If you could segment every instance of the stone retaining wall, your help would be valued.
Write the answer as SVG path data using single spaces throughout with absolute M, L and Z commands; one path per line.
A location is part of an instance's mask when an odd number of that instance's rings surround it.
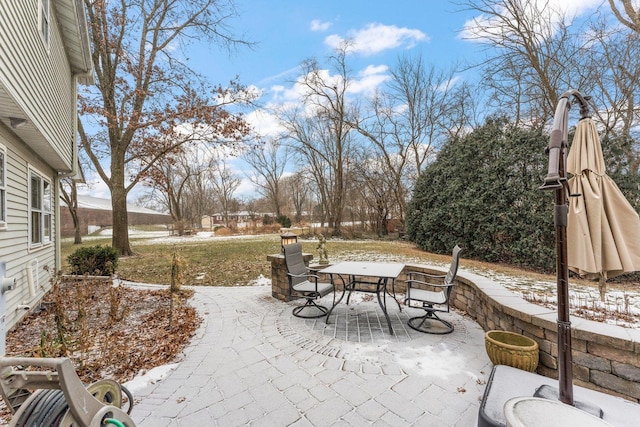
M 485 331 L 495 329 L 516 332 L 534 339 L 540 345 L 540 362 L 537 372 L 551 378 L 558 379 L 557 362 L 558 351 L 557 338 L 557 311 L 530 303 L 491 280 L 475 274 L 461 271 L 458 275 L 452 296 L 454 306 L 458 309 L 464 311 L 478 322 Z M 640 330 L 601 323 L 571 316 L 571 328 L 574 384 L 625 398 L 635 402 L 640 401 Z M 418 270 L 434 273 L 443 272 L 419 265 L 407 265 L 406 270 Z
M 557 311 L 530 303 L 509 290 L 487 278 L 461 270 L 458 274 L 452 294 L 452 304 L 458 309 L 465 312 L 477 321 L 485 331 L 495 329 L 519 333 L 537 341 L 540 349 L 540 363 L 536 372 L 551 378 L 558 379 L 557 362 L 558 351 L 557 340 Z M 605 324 L 571 316 L 571 326 L 574 384 L 625 398 L 640 403 L 640 330 Z M 271 255 L 272 274 L 273 296 L 283 300 L 290 300 L 283 255 Z M 401 296 L 406 290 L 405 280 L 407 271 L 420 271 L 432 274 L 443 274 L 444 270 L 422 265 L 408 264 L 396 283 L 396 293 Z M 307 263 L 313 258 L 313 254 L 304 254 Z M 329 278 L 320 278 L 324 281 Z

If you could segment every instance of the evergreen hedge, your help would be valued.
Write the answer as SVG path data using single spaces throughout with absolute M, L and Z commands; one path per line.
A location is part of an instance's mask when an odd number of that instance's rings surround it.
M 517 128 L 503 118 L 491 118 L 481 127 L 463 137 L 448 141 L 439 153 L 435 162 L 428 167 L 417 181 L 407 212 L 407 236 L 425 251 L 448 254 L 457 243 L 464 248 L 466 257 L 492 262 L 509 264 L 546 271 L 555 271 L 555 239 L 553 219 L 553 192 L 537 190 L 546 175 L 548 160 L 544 152 L 549 138 L 541 132 Z

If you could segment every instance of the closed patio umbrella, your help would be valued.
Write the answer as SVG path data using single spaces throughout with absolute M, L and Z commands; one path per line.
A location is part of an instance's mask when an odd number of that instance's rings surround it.
M 587 116 L 579 121 L 567 160 L 567 172 L 573 175 L 568 181 L 570 192 L 574 196 L 569 198 L 569 207 L 567 224 L 568 268 L 586 279 L 599 279 L 600 297 L 604 300 L 607 279 L 628 272 L 640 270 L 640 218 L 613 180 L 607 174 L 599 137 L 593 120 Z
M 567 228 L 569 204 L 569 188 L 566 173 L 568 138 L 568 117 L 572 97 L 578 102 L 582 119 L 589 117 L 589 108 L 587 104 L 587 98 L 583 97 L 577 90 L 570 90 L 560 95 L 556 108 L 547 151 L 549 159 L 548 171 L 540 190 L 553 191 L 554 195 L 554 206 L 553 213 L 555 230 L 558 316 L 557 320 L 558 334 L 558 364 L 559 398 L 562 402 L 570 405 L 574 404 L 573 395 L 571 326 L 569 308 L 568 276 L 569 278 L 568 259 Z

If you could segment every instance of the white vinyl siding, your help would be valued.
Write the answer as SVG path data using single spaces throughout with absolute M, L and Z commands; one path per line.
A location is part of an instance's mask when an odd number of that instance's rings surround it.
M 34 280 L 40 285 L 36 289 L 37 299 L 51 287 L 49 274 L 44 267 L 48 267 L 52 272 L 55 266 L 55 221 L 53 226 L 51 243 L 31 247 L 29 230 L 30 226 L 30 213 L 29 209 L 30 199 L 29 185 L 30 181 L 30 170 L 34 170 L 52 184 L 55 172 L 40 159 L 36 159 L 34 153 L 12 134 L 8 127 L 0 128 L 0 142 L 6 149 L 5 165 L 6 215 L 8 226 L 6 230 L 0 232 L 0 258 L 7 264 L 7 277 L 16 277 L 19 284 L 16 290 L 6 293 L 7 308 L 5 322 L 7 329 L 12 327 L 25 314 L 24 310 L 15 310 L 16 305 L 28 303 L 32 305 L 36 302 L 30 298 L 27 282 L 27 265 L 33 263 Z
M 6 176 L 7 170 L 6 153 L 6 149 L 4 145 L 0 145 L 0 230 L 7 230 L 7 221 L 6 198 Z
M 8 225 L 0 233 L 0 260 L 6 263 L 6 276 L 16 278 L 19 284 L 16 289 L 6 294 L 5 326 L 12 328 L 28 311 L 15 309 L 19 305 L 35 305 L 51 285 L 49 274 L 54 272 L 59 260 L 56 256 L 56 178 L 59 172 L 68 172 L 73 168 L 75 142 L 77 135 L 75 129 L 77 105 L 76 73 L 85 73 L 91 67 L 84 15 L 78 8 L 84 8 L 82 0 L 0 0 L 0 102 L 4 125 L 0 125 L 0 144 L 4 145 L 4 151 L 0 150 L 0 221 Z M 19 129 L 10 127 L 8 117 L 27 120 L 27 124 Z M 30 289 L 28 283 L 38 284 Z
M 47 50 L 49 49 L 50 37 L 50 5 L 49 0 L 39 0 L 39 24 L 40 34 Z
M 75 83 L 54 12 L 56 5 L 49 0 L 49 47 L 44 46 L 42 37 L 39 18 L 42 5 L 41 0 L 35 1 L 0 1 L 0 47 L 0 81 L 24 113 L 24 117 L 37 128 L 32 134 L 26 135 L 25 142 L 29 145 L 43 158 L 60 170 L 70 170 L 73 153 L 74 129 L 77 105 Z
M 52 190 L 50 181 L 37 172 L 30 169 L 29 174 L 29 225 L 30 247 L 37 247 L 51 242 L 52 220 Z

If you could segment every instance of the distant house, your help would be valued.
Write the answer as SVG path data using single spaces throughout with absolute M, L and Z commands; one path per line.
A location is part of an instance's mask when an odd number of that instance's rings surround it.
M 229 225 L 241 228 L 250 225 L 261 225 L 262 223 L 263 213 L 258 213 L 246 211 L 241 211 L 237 212 L 230 212 L 228 215 L 228 219 Z M 201 220 L 201 227 L 204 229 L 210 229 L 219 226 L 226 226 L 224 214 L 220 213 L 213 213 L 215 214 L 203 216 Z
M 11 327 L 35 305 L 49 287 L 49 273 L 43 268 L 48 267 L 53 271 L 60 268 L 59 235 L 59 181 L 62 177 L 75 176 L 77 172 L 77 84 L 92 82 L 92 64 L 85 12 L 82 0 L 34 0 L 30 1 L 0 1 L 0 275 L 15 281 L 15 289 L 0 294 L 0 351 L 4 353 L 4 330 Z
M 112 226 L 112 207 L 110 199 L 100 198 L 78 195 L 78 217 L 80 222 L 81 234 L 85 235 L 93 232 L 101 228 Z M 127 203 L 128 221 L 129 226 L 142 225 L 168 225 L 174 223 L 170 215 Z M 66 237 L 74 236 L 74 229 L 73 220 L 64 202 L 60 212 L 61 236 Z

